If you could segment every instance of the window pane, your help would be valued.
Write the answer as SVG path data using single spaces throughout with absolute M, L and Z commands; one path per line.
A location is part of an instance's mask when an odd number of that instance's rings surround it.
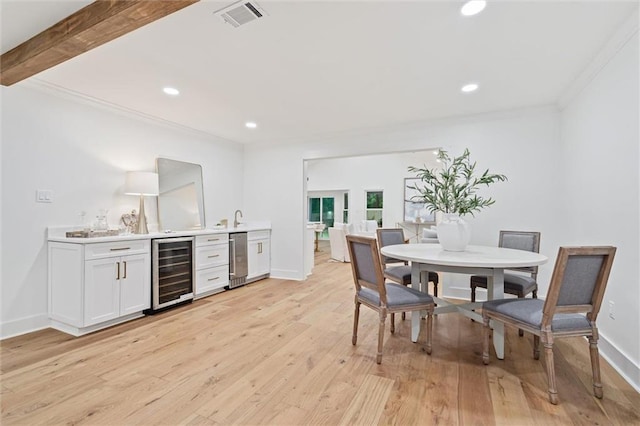
M 367 205 L 367 209 L 375 208 L 376 209 L 382 209 L 383 207 L 383 192 L 381 191 L 377 191 L 375 192 L 367 192 L 366 197 Z
M 309 222 L 319 222 L 320 220 L 320 198 L 309 198 Z
M 348 210 L 348 193 L 344 193 L 344 210 Z
M 348 223 L 349 223 L 348 217 L 349 219 L 348 210 L 344 210 L 343 213 L 343 223 L 347 224 Z
M 329 197 L 327 198 L 322 198 L 322 221 L 326 226 L 328 228 L 333 226 L 334 220 L 334 197 Z
M 378 227 L 382 228 L 382 210 L 367 210 L 366 212 L 366 216 L 367 220 L 376 220 L 378 224 Z

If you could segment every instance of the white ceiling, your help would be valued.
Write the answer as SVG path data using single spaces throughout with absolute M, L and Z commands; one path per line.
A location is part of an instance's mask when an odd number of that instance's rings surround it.
M 459 11 L 462 1 L 258 1 L 270 16 L 234 29 L 212 12 L 233 2 L 203 1 L 39 74 L 32 78 L 81 94 L 234 141 L 246 143 L 282 142 L 448 117 L 555 103 L 630 15 L 637 12 L 638 1 L 489 1 L 485 11 L 474 17 L 463 17 Z M 1 1 L 2 53 L 83 6 L 91 1 Z M 462 95 L 459 87 L 471 81 L 481 84 L 478 92 Z M 179 97 L 169 97 L 160 90 L 168 84 L 182 91 Z M 258 123 L 258 129 L 246 129 L 243 123 L 250 120 Z

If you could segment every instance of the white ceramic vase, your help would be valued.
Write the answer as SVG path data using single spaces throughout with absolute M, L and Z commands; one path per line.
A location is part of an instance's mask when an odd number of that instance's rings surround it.
M 437 225 L 438 239 L 440 244 L 444 250 L 451 251 L 464 251 L 469 242 L 471 234 L 469 224 L 461 217 L 457 214 L 449 213 L 444 213 L 441 222 Z

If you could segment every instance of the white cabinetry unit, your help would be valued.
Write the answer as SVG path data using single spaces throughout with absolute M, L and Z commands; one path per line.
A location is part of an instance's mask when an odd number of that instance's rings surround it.
M 121 322 L 129 320 L 143 315 L 142 311 L 150 307 L 151 284 L 150 271 L 150 240 L 127 240 L 118 242 L 77 244 L 73 243 L 50 242 L 48 250 L 49 314 L 54 328 L 78 336 Z
M 248 272 L 247 281 L 255 281 L 255 280 L 267 277 L 270 273 L 270 230 L 262 230 L 260 231 L 250 231 L 247 236 L 248 244 Z
M 196 237 L 196 275 L 195 298 L 202 297 L 222 291 L 229 281 L 229 233 L 220 234 L 200 235 Z

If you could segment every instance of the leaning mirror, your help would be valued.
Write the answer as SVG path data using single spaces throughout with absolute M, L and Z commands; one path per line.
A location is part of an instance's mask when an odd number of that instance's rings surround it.
M 158 215 L 161 229 L 174 231 L 204 229 L 205 225 L 202 169 L 199 164 L 190 163 L 162 158 L 158 158 L 156 164 L 159 180 Z

